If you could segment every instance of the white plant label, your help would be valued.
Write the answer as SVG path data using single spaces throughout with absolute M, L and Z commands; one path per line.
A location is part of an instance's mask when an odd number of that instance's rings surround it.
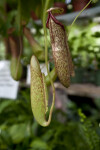
M 0 61 L 0 98 L 17 99 L 16 98 L 18 93 L 19 83 L 18 81 L 13 80 L 13 79 L 10 74 L 10 61 L 2 60 L 4 61 Z
M 47 75 L 47 71 L 46 64 L 45 63 L 41 63 L 40 66 L 41 72 L 45 74 L 45 77 Z M 30 65 L 27 65 L 27 78 L 26 82 L 29 86 L 30 84 Z M 48 67 L 49 69 L 49 64 Z

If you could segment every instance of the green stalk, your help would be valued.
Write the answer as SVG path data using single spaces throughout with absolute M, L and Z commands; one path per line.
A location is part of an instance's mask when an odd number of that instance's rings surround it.
M 51 107 L 49 116 L 48 123 L 50 123 L 52 114 L 55 101 L 55 88 L 53 82 L 49 73 L 48 64 L 48 51 L 47 40 L 47 36 L 46 23 L 46 12 L 48 8 L 50 1 L 51 0 L 46 0 L 45 3 L 45 4 L 43 12 L 43 25 L 44 33 L 45 47 L 45 61 L 48 75 L 52 86 L 53 92 L 53 99 Z
M 55 81 L 57 77 L 57 72 L 56 74 L 55 66 L 50 73 L 49 72 L 50 78 L 53 80 L 51 81 Z M 46 85 L 49 86 L 51 84 L 48 74 L 45 78 L 46 81 Z
M 69 32 L 70 33 L 72 27 L 76 21 L 77 19 L 80 15 L 88 6 L 93 0 L 90 0 L 87 4 L 79 13 L 75 18 L 70 27 Z M 68 35 L 69 35 L 69 34 L 68 33 Z
M 18 19 L 17 17 L 18 24 L 19 36 L 21 32 L 21 2 L 22 1 L 18 0 Z
M 17 74 L 19 67 L 19 65 L 21 65 L 20 61 L 21 59 L 22 49 L 22 45 L 21 32 L 21 4 L 20 0 L 18 0 L 18 23 L 19 35 L 19 39 L 20 51 L 17 64 L 16 70 L 16 74 Z

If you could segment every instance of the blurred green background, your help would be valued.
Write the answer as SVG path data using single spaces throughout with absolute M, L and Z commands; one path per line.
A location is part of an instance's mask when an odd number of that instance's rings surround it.
M 100 148 L 100 97 L 90 98 L 86 96 L 76 96 L 67 95 L 62 89 L 58 90 L 56 89 L 56 103 L 51 123 L 48 127 L 45 128 L 38 125 L 34 118 L 31 110 L 30 97 L 30 88 L 25 84 L 26 78 L 26 70 L 27 66 L 30 62 L 31 54 L 36 54 L 39 58 L 42 53 L 44 49 L 44 35 L 41 21 L 45 2 L 45 0 L 27 0 L 0 0 L 0 60 L 10 60 L 13 56 L 12 51 L 9 51 L 7 44 L 9 45 L 8 39 L 11 34 L 15 37 L 19 37 L 22 36 L 23 38 L 22 45 L 23 43 L 23 49 L 21 57 L 21 63 L 24 69 L 24 74 L 20 81 L 20 87 L 16 101 L 8 99 L 0 98 L 0 150 L 66 150 L 99 150 Z M 100 16 L 100 11 L 98 11 L 100 6 L 100 1 L 96 1 L 83 13 L 84 15 L 79 17 L 75 24 L 70 28 L 70 19 L 80 10 L 84 7 L 83 3 L 88 1 L 85 0 L 81 2 L 82 7 L 79 7 L 79 1 L 75 0 L 77 5 L 77 8 L 74 6 L 73 1 L 68 1 L 62 0 L 51 0 L 49 6 L 51 7 L 60 2 L 59 6 L 64 7 L 66 12 L 61 16 L 57 16 L 58 18 L 62 18 L 62 22 L 67 22 L 63 25 L 65 25 L 66 33 L 70 32 L 68 38 L 69 45 L 72 56 L 73 61 L 75 68 L 75 77 L 73 77 L 71 83 L 74 84 L 91 84 L 96 87 L 100 85 Z M 22 32 L 24 26 L 30 29 L 33 38 L 41 49 L 39 52 L 36 52 L 36 47 L 30 44 L 30 43 L 24 34 Z M 52 69 L 54 65 L 52 58 L 52 52 L 50 42 L 49 32 L 47 31 L 49 59 L 50 61 L 50 69 Z M 51 90 L 49 86 L 48 92 L 50 97 Z M 59 100 L 63 104 L 59 108 Z M 40 63 L 45 61 L 42 59 L 40 59 Z M 59 82 L 58 79 L 55 81 Z M 14 30 L 12 33 L 12 28 Z M 91 10 L 91 13 L 88 11 Z M 64 3 L 65 5 L 61 4 Z

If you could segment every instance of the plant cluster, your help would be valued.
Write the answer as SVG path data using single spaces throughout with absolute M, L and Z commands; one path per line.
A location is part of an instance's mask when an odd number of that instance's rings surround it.
M 24 11 L 25 11 L 26 5 L 24 7 L 23 5 L 23 1 L 19 0 L 18 2 L 14 1 L 14 4 L 12 1 L 8 2 L 8 1 L 0 4 L 6 7 L 3 8 L 4 13 L 2 18 L 1 21 L 2 23 L 0 27 L 0 31 L 2 29 L 4 24 L 5 24 L 6 18 L 10 12 L 10 21 L 8 16 L 7 20 L 7 24 L 8 23 L 4 30 L 5 32 L 2 31 L 2 35 L 6 37 L 5 41 L 7 49 L 8 52 L 10 48 L 11 54 L 11 63 L 10 67 L 11 73 L 12 78 L 17 81 L 21 79 L 23 72 L 23 65 L 21 62 L 21 57 L 23 49 L 23 33 L 34 50 L 34 54 L 31 59 L 30 63 L 31 71 L 31 103 L 32 111 L 34 115 L 37 122 L 43 126 L 48 126 L 50 123 L 54 105 L 55 101 L 55 89 L 54 85 L 53 80 L 55 76 L 59 76 L 58 77 L 63 86 L 67 87 L 66 88 L 70 86 L 70 79 L 74 74 L 74 68 L 69 49 L 68 42 L 64 25 L 57 20 L 54 15 L 55 14 L 61 14 L 65 10 L 62 8 L 53 8 L 47 9 L 51 5 L 50 0 L 45 1 L 45 3 L 43 6 L 43 1 L 41 1 L 41 5 L 43 10 L 42 17 L 41 15 L 42 19 L 44 34 L 44 41 L 45 53 L 39 42 L 36 41 L 31 34 L 30 30 L 26 27 L 27 23 L 27 17 L 29 20 L 29 18 Z M 53 57 L 55 67 L 49 74 L 48 63 L 48 53 L 47 36 L 47 32 L 46 27 L 49 29 L 50 33 L 50 37 Z M 48 102 L 47 87 L 46 78 L 48 78 L 53 90 L 53 98 L 49 114 L 48 121 L 46 118 L 46 114 L 48 110 Z M 41 72 L 39 62 L 38 60 L 43 61 L 44 61 L 45 58 L 45 62 L 48 74 L 47 77 Z M 26 3 L 28 7 L 29 9 L 27 13 L 28 14 L 28 16 L 31 11 L 32 7 L 30 4 L 33 4 L 31 0 L 30 1 Z M 82 10 L 75 19 L 72 24 L 73 25 L 77 18 L 86 7 L 90 4 L 92 0 L 89 1 L 89 2 Z M 36 1 L 35 5 L 37 6 L 38 4 Z M 47 13 L 48 11 L 48 19 L 47 16 L 46 11 Z M 82 36 L 85 35 L 83 32 Z M 16 8 L 16 4 L 17 2 L 17 6 Z M 47 22 L 46 24 L 46 20 L 47 18 Z M 53 70 L 54 73 L 52 73 Z
M 17 100 L 15 101 L 3 99 L 0 100 L 0 149 L 2 150 L 6 149 L 15 150 L 25 150 L 23 149 L 31 150 L 29 149 L 36 150 L 56 150 L 54 149 L 62 150 L 62 148 L 66 150 L 69 149 L 74 150 L 78 150 L 82 149 L 83 150 L 87 149 L 92 150 L 99 150 L 100 144 L 100 129 L 99 124 L 100 120 L 100 116 L 98 115 L 100 111 L 100 103 L 99 99 L 97 99 L 95 104 L 96 106 L 96 110 L 94 106 L 90 106 L 86 109 L 85 105 L 84 104 L 79 107 L 73 102 L 69 101 L 67 105 L 67 111 L 68 112 L 64 113 L 60 110 L 59 111 L 55 110 L 51 124 L 46 128 L 40 127 L 34 119 L 32 114 L 30 100 L 30 93 L 29 89 L 26 90 L 21 90 Z M 62 113 L 64 118 L 66 118 L 66 122 L 62 123 L 57 120 L 58 113 Z M 91 114 L 88 118 L 86 112 L 84 116 L 83 112 L 82 114 L 81 107 L 84 112 L 88 110 Z
M 84 24 L 79 26 L 79 25 L 76 24 L 76 25 L 72 27 L 69 37 L 69 43 L 72 54 L 72 55 L 74 62 L 75 66 L 89 68 L 95 69 L 93 70 L 99 69 L 100 63 L 100 53 L 99 55 L 100 51 L 100 33 L 98 29 L 99 28 L 99 24 L 91 22 L 89 23 L 87 24 L 89 25 L 84 25 Z

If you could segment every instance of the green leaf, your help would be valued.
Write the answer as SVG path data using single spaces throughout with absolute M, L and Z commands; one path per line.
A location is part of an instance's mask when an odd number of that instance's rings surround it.
M 96 32 L 91 36 L 98 38 L 100 38 L 100 32 Z
M 0 104 L 0 113 L 2 113 L 4 109 L 5 109 L 13 103 L 13 101 L 11 100 L 3 100 Z
M 10 129 L 8 131 L 10 135 L 11 136 L 14 143 L 19 143 L 23 141 L 25 137 L 29 135 L 29 133 L 27 132 L 29 132 L 28 128 L 28 124 L 26 123 L 22 123 L 20 124 L 16 124 L 8 128 Z
M 31 146 L 30 144 L 31 148 L 34 148 L 36 150 L 49 150 L 48 145 L 43 141 L 39 139 L 35 139 L 37 140 L 32 141 Z

